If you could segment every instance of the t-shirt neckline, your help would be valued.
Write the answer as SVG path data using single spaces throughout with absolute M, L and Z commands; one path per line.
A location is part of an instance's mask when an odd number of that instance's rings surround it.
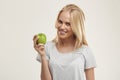
M 58 50 L 55 43 L 53 43 L 54 45 L 54 49 L 56 50 L 57 54 L 62 55 L 71 55 L 73 54 L 78 50 L 80 49 L 75 49 L 75 50 L 68 52 L 62 52 L 58 51 Z

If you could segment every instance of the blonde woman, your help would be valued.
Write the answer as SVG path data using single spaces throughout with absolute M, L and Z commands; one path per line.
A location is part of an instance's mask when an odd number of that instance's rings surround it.
M 41 80 L 95 80 L 94 77 L 94 69 L 96 66 L 96 62 L 93 54 L 89 46 L 85 37 L 85 33 L 84 22 L 85 17 L 83 12 L 79 7 L 74 4 L 69 4 L 62 8 L 62 9 L 58 14 L 55 26 L 57 30 L 57 35 L 55 39 L 52 40 L 54 41 L 48 41 L 45 45 L 37 44 L 36 45 L 37 38 L 36 34 L 33 39 L 34 43 L 34 47 L 35 49 L 38 53 L 38 55 L 36 59 L 40 62 L 41 62 Z

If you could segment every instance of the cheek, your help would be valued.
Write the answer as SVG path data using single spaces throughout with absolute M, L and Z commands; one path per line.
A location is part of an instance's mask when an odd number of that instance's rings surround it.
M 54 27 L 56 28 L 57 30 L 61 27 L 57 25 L 57 26 Z
M 56 28 L 57 32 L 58 35 L 59 30 L 60 29 Z
M 59 27 L 56 27 L 57 33 L 59 31 Z
M 57 22 L 55 27 L 56 27 L 57 30 L 61 25 L 58 23 Z
M 69 29 L 69 34 L 72 35 L 74 34 L 72 30 L 73 29 Z
M 58 26 L 55 26 L 56 29 L 58 29 Z
M 66 29 L 71 33 L 73 33 L 72 28 L 70 27 Z

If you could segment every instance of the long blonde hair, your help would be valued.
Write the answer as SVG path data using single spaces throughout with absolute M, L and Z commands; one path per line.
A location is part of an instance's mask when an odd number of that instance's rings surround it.
M 83 45 L 88 45 L 85 37 L 85 32 L 84 23 L 85 17 L 83 12 L 79 7 L 74 4 L 68 4 L 70 5 L 66 5 L 66 6 L 62 8 L 62 11 L 61 9 L 57 17 L 57 19 L 55 25 L 55 27 L 57 27 L 58 21 L 58 19 L 60 15 L 63 11 L 69 11 L 70 15 L 70 21 L 72 30 L 75 36 L 75 47 L 74 45 L 75 49 L 79 48 Z M 52 40 L 56 43 L 59 43 L 59 39 L 57 35 L 56 38 L 55 38 Z

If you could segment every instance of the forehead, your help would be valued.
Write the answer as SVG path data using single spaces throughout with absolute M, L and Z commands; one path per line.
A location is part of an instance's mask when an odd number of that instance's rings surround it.
M 65 11 L 61 12 L 58 19 L 59 19 L 66 22 L 70 22 L 70 13 L 68 11 Z

